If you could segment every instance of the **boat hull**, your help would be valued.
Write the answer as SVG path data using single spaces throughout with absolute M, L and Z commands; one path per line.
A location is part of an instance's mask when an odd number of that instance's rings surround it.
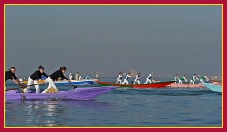
M 209 89 L 216 92 L 222 92 L 222 86 L 221 85 L 217 85 L 212 83 L 204 83 L 205 86 Z
M 66 81 L 55 81 L 53 82 L 57 85 L 71 85 L 69 84 L 78 85 L 90 85 L 94 83 L 96 81 L 94 80 L 71 80 L 70 82 Z
M 43 100 L 41 99 L 48 100 L 89 100 L 101 95 L 110 91 L 117 88 L 116 86 L 107 86 L 105 87 L 99 87 L 81 88 L 77 88 L 73 90 L 65 91 L 60 91 L 56 93 L 37 93 L 39 94 L 33 93 L 20 93 L 16 90 L 10 90 L 6 92 L 5 97 L 6 95 L 6 100 L 21 100 L 19 99 L 26 100 Z
M 173 84 L 169 84 L 168 87 L 181 88 L 204 88 L 206 87 L 202 84 L 194 84 L 194 85 L 189 83 L 187 84 L 179 84 L 171 83 Z
M 160 82 L 148 84 L 119 84 L 108 82 L 95 81 L 97 82 L 97 83 L 103 86 L 115 86 L 124 87 L 139 88 L 163 88 L 170 84 L 174 82 L 175 81 Z

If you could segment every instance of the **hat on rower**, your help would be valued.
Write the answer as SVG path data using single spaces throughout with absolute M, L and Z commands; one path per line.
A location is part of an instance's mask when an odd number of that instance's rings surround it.
M 39 69 L 43 69 L 44 71 L 44 67 L 40 65 L 38 68 Z
M 17 68 L 14 67 L 12 67 L 8 70 L 15 70 Z
M 66 72 L 67 68 L 64 66 L 63 66 L 59 68 L 61 69 L 59 70 L 65 70 Z

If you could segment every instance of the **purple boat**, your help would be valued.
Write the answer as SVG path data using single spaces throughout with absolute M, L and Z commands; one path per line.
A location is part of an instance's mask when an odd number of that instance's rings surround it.
M 43 99 L 46 100 L 89 100 L 101 95 L 110 91 L 119 87 L 114 86 L 107 86 L 105 87 L 97 87 L 81 88 L 77 88 L 73 90 L 64 91 L 60 91 L 56 93 L 37 93 L 39 94 L 33 93 L 21 93 L 17 90 L 11 90 L 7 91 L 5 95 L 6 95 L 6 100 L 43 100 Z

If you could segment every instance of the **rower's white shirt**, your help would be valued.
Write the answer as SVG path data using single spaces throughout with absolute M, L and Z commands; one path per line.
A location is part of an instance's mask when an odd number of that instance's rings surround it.
M 119 80 L 123 77 L 122 74 L 119 74 L 117 80 Z
M 139 75 L 136 75 L 136 76 L 135 80 L 139 80 L 140 79 Z
M 187 82 L 187 80 L 185 76 L 182 78 L 186 81 L 184 82 Z
M 131 76 L 127 74 L 125 78 L 127 80 L 129 78 L 131 78 Z
M 180 77 L 176 76 L 174 78 L 175 82 L 177 80 L 179 80 L 179 78 Z
M 147 78 L 148 80 L 151 76 L 152 78 L 152 74 L 149 74 Z
M 195 74 L 193 77 L 193 81 L 198 80 L 199 80 Z

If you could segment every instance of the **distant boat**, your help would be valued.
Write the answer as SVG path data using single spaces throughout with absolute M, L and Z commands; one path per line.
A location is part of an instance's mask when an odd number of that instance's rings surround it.
M 97 83 L 103 86 L 114 86 L 125 87 L 140 88 L 163 88 L 170 84 L 176 82 L 174 81 L 159 82 L 148 84 L 118 84 L 110 82 L 95 81 L 97 82 Z
M 105 87 L 97 87 L 81 88 L 77 88 L 73 90 L 64 91 L 60 91 L 55 93 L 22 93 L 17 90 L 10 90 L 6 91 L 5 95 L 7 101 L 8 100 L 44 100 L 42 99 L 47 100 L 90 100 L 94 98 L 110 91 L 117 88 L 116 86 L 107 86 Z
M 222 92 L 222 86 L 221 85 L 217 85 L 213 83 L 204 83 L 205 86 L 209 89 L 216 92 Z
M 57 85 L 68 85 L 72 84 L 75 85 L 89 85 L 94 83 L 97 79 L 84 79 L 80 80 L 70 80 L 70 82 L 66 80 L 60 81 L 55 81 L 53 82 Z
M 216 81 L 212 82 L 214 84 L 223 86 L 222 85 L 222 83 L 220 82 L 214 82 Z

